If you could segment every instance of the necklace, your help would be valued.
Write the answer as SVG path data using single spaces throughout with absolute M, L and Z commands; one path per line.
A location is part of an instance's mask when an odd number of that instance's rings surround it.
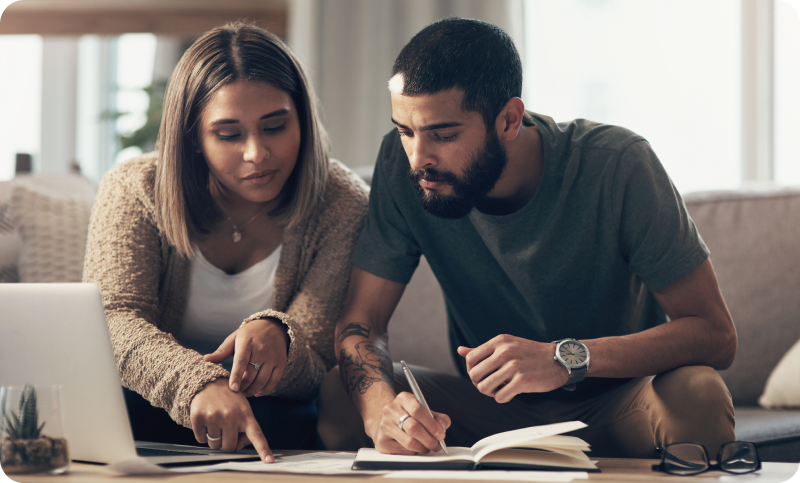
M 235 224 L 230 215 L 228 215 L 223 211 L 226 215 L 228 220 L 234 228 L 232 239 L 234 243 L 238 243 L 242 238 L 242 234 L 241 230 L 247 225 L 253 221 L 262 214 L 270 207 L 268 206 L 265 207 L 251 218 L 239 226 Z

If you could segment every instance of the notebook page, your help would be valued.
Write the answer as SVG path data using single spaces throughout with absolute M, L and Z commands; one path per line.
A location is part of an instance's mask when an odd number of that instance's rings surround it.
M 566 422 L 519 429 L 497 434 L 483 439 L 474 444 L 472 448 L 476 461 L 480 461 L 482 457 L 491 452 L 501 448 L 514 447 L 539 438 L 555 435 L 583 428 L 587 425 L 579 421 Z

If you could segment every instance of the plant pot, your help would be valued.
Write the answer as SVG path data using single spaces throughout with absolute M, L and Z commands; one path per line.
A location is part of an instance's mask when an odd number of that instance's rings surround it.
M 66 439 L 43 436 L 36 439 L 18 439 L 4 438 L 0 446 L 2 450 L 0 454 L 0 466 L 5 474 L 38 473 L 50 472 L 59 473 L 65 470 L 69 461 Z

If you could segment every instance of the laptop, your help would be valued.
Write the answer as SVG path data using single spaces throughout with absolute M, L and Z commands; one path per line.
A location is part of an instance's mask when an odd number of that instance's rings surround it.
M 119 464 L 144 458 L 147 462 L 166 467 L 237 460 L 259 460 L 255 450 L 246 450 L 233 454 L 201 447 L 134 441 L 110 340 L 99 288 L 92 284 L 43 284 L 1 283 L 0 288 L 0 385 L 61 384 L 64 409 L 64 430 L 71 459 L 76 461 L 111 464 Z

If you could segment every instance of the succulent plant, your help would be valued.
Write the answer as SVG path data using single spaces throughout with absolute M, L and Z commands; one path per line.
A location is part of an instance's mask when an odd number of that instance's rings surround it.
M 3 429 L 11 439 L 34 439 L 38 438 L 45 423 L 43 422 L 38 428 L 38 415 L 35 390 L 33 386 L 26 384 L 23 389 L 20 399 L 18 413 L 11 412 L 11 417 L 4 410 L 3 419 Z

